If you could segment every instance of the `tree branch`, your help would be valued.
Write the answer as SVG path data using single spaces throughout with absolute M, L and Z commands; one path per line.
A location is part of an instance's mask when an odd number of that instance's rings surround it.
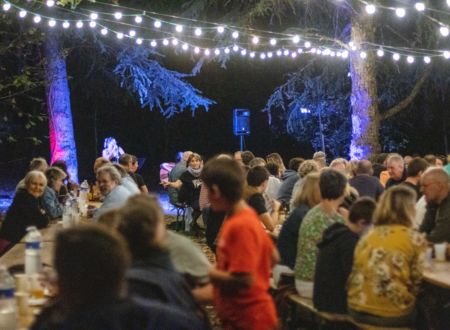
M 411 103 L 418 94 L 423 84 L 427 79 L 431 71 L 431 66 L 428 66 L 423 73 L 419 80 L 418 80 L 408 96 L 391 108 L 387 110 L 380 115 L 380 121 L 390 118 L 404 109 Z

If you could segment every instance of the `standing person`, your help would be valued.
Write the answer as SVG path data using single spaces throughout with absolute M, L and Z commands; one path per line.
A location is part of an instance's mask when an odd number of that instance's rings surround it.
M 416 194 L 412 189 L 402 186 L 395 186 L 385 191 L 381 197 L 374 214 L 374 228 L 358 242 L 354 255 L 353 269 L 348 281 L 348 313 L 359 322 L 384 327 L 402 327 L 414 325 L 415 315 L 415 304 L 422 277 L 426 245 L 426 239 L 412 228 L 415 211 Z
M 202 173 L 202 179 L 208 190 L 211 207 L 214 211 L 220 211 L 227 212 L 228 216 L 224 222 L 219 236 L 217 250 L 217 266 L 210 271 L 210 277 L 214 286 L 214 299 L 223 328 L 228 329 L 245 329 L 262 330 L 275 329 L 277 322 L 276 309 L 271 297 L 268 292 L 271 267 L 280 259 L 273 243 L 263 229 L 254 210 L 250 208 L 242 198 L 244 182 L 244 174 L 240 165 L 235 161 L 228 159 L 222 158 L 212 160 L 207 163 Z
M 395 185 L 397 185 L 403 182 L 406 178 L 406 172 L 403 157 L 398 154 L 391 154 L 387 159 L 386 161 L 388 174 L 389 174 L 389 178 L 386 183 L 385 188 L 387 189 Z
M 372 218 L 376 205 L 374 200 L 368 197 L 364 197 L 357 200 L 350 208 L 348 219 L 345 219 L 345 224 L 340 223 L 336 223 L 327 228 L 324 232 L 322 240 L 318 245 L 319 250 L 314 277 L 314 288 L 313 299 L 314 305 L 318 310 L 327 312 L 345 314 L 347 313 L 347 299 L 346 284 L 353 265 L 353 260 L 354 250 L 359 239 L 367 230 L 370 226 L 372 222 Z
M 7 212 L 0 231 L 0 253 L 5 249 L 18 242 L 26 233 L 27 226 L 35 226 L 42 229 L 48 225 L 49 220 L 42 205 L 41 198 L 47 183 L 47 179 L 43 173 L 37 170 L 28 172 L 24 179 L 25 188 L 17 191 L 12 203 Z
M 299 230 L 298 250 L 296 259 L 295 270 L 295 282 L 297 291 L 302 297 L 313 298 L 314 274 L 318 250 L 317 245 L 322 238 L 323 232 L 331 225 L 338 222 L 343 223 L 344 219 L 339 212 L 344 212 L 339 208 L 345 198 L 347 179 L 342 173 L 332 169 L 326 169 L 320 173 L 319 183 L 321 198 L 321 202 L 309 211 L 304 218 Z

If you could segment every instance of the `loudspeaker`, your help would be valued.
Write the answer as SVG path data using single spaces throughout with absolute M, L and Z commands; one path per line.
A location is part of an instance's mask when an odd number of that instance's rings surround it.
M 234 109 L 233 114 L 233 132 L 235 136 L 246 135 L 250 135 L 250 111 L 247 109 Z

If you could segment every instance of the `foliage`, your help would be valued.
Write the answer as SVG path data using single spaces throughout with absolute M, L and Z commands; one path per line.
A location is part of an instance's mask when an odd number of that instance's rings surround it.
M 192 75 L 169 70 L 160 65 L 156 60 L 149 58 L 151 52 L 147 49 L 140 47 L 133 47 L 124 50 L 118 54 L 118 63 L 113 72 L 119 77 L 121 86 L 127 89 L 130 93 L 138 95 L 142 107 L 148 107 L 152 110 L 158 108 L 164 116 L 168 118 L 187 109 L 191 109 L 193 116 L 198 108 L 202 107 L 207 111 L 210 105 L 214 104 L 215 102 L 200 95 L 200 91 L 195 88 L 184 79 Z
M 350 83 L 346 73 L 345 65 L 331 66 L 326 62 L 308 66 L 289 76 L 286 82 L 275 90 L 269 99 L 264 110 L 268 112 L 271 119 L 273 115 L 271 111 L 275 109 L 283 109 L 282 113 L 277 112 L 273 122 L 286 123 L 282 130 L 287 132 L 301 142 L 310 142 L 315 150 L 322 150 L 321 125 L 324 138 L 326 152 L 334 157 L 347 156 L 349 146 L 351 129 L 349 95 L 350 89 Z
M 35 28 L 24 27 L 9 15 L 2 14 L 0 24 L 0 54 L 1 58 L 0 65 L 0 143 L 14 143 L 24 140 L 29 141 L 33 144 L 42 143 L 36 130 L 40 128 L 46 123 L 46 117 L 43 110 L 44 103 L 42 96 L 44 89 L 43 69 L 39 52 L 39 48 L 43 40 L 43 35 Z

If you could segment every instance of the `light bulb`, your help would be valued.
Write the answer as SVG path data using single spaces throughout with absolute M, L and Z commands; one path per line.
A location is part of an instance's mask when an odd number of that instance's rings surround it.
M 9 3 L 4 3 L 2 7 L 4 11 L 8 11 L 11 7 L 11 4 Z
M 202 31 L 201 28 L 197 28 L 194 30 L 194 34 L 197 36 L 198 36 L 202 35 Z
M 421 2 L 417 2 L 415 5 L 415 9 L 420 12 L 424 11 L 425 9 L 425 4 Z
M 296 35 L 292 38 L 292 42 L 294 43 L 298 43 L 300 41 L 300 37 L 297 35 Z
M 178 39 L 174 38 L 173 40 L 172 38 L 172 44 L 173 46 L 177 46 L 179 42 L 178 43 Z
M 276 53 L 277 56 L 281 56 L 282 55 L 282 51 L 280 50 L 279 49 Z
M 122 17 L 123 16 L 121 12 L 115 12 L 114 15 L 115 19 L 120 20 Z
M 119 39 L 123 39 L 124 38 L 124 34 L 120 32 L 116 34 L 116 37 Z
M 291 57 L 294 58 L 298 57 L 297 56 L 297 54 L 298 53 L 295 52 L 291 53 Z
M 323 55 L 327 56 L 328 55 L 331 53 L 331 50 L 327 48 L 327 50 L 326 48 L 323 52 Z
M 314 54 L 318 51 L 317 50 L 316 48 L 312 48 L 311 51 L 312 54 Z
M 182 46 L 182 48 L 184 51 L 188 50 L 189 47 L 188 44 L 184 43 Z
M 163 40 L 163 45 L 165 46 L 169 45 L 169 41 L 166 39 Z
M 251 52 L 250 55 L 251 58 L 254 58 L 255 56 L 255 52 Z
M 140 45 L 144 42 L 143 41 L 141 38 L 137 38 L 136 40 L 136 44 Z
M 346 50 L 342 52 L 342 58 L 346 59 L 346 57 L 347 59 L 349 54 L 348 51 L 347 50 Z
M 252 38 L 252 43 L 254 44 L 258 44 L 259 42 L 259 37 L 255 36 Z
M 442 26 L 439 30 L 441 35 L 445 37 L 447 37 L 449 35 L 449 31 L 448 27 Z
M 414 62 L 414 57 L 410 56 L 407 56 L 407 61 L 410 65 L 411 64 Z
M 393 59 L 396 61 L 398 61 L 400 59 L 400 55 L 398 53 L 394 53 L 393 55 Z
M 336 56 L 339 57 L 343 56 L 342 55 L 342 54 L 339 50 L 337 53 L 336 51 Z
M 162 24 L 161 21 L 157 20 L 156 20 L 153 25 L 154 25 L 155 28 L 161 28 Z
M 200 51 L 199 47 L 195 47 L 194 50 L 194 51 L 197 55 Z
M 136 32 L 134 30 L 130 30 L 129 32 L 129 36 L 132 37 L 136 36 Z
M 239 50 L 239 47 L 236 45 L 233 46 L 233 51 L 236 52 Z
M 56 25 L 56 21 L 54 19 L 50 19 L 52 20 L 49 20 L 48 24 L 50 27 L 54 27 Z
M 316 53 L 319 55 L 323 54 L 322 53 L 322 52 L 319 48 Z
M 378 49 L 377 52 L 377 56 L 379 57 L 383 57 L 384 56 L 384 52 L 383 49 Z
M 225 29 L 225 27 L 223 26 L 218 26 L 217 28 L 217 32 L 221 34 L 224 33 Z
M 406 14 L 406 12 L 404 8 L 397 8 L 395 11 L 396 15 L 401 18 L 403 18 Z
M 239 32 L 238 31 L 234 31 L 232 34 L 232 36 L 235 40 L 236 39 L 239 37 Z
M 107 35 L 108 34 L 108 30 L 106 28 L 102 28 L 100 32 L 101 32 L 102 35 Z
M 268 58 L 272 58 L 273 56 L 272 52 L 268 52 L 267 55 Z
M 98 18 L 98 14 L 96 13 L 91 13 L 90 15 L 90 19 L 93 20 L 97 20 Z
M 265 53 L 261 53 L 260 55 L 260 59 L 264 60 L 266 58 L 266 54 Z
M 37 15 L 33 18 L 33 21 L 36 23 L 40 23 L 42 19 L 41 16 Z
M 210 54 L 210 50 L 209 49 L 205 49 L 204 51 L 204 55 L 207 56 L 211 55 Z
M 299 54 L 303 53 L 303 49 L 302 48 L 298 48 L 300 49 L 297 49 L 297 51 Z
M 449 59 L 450 57 L 450 51 L 444 51 L 443 54 L 444 58 Z
M 450 0 L 448 0 L 446 1 L 448 6 L 450 7 Z
M 91 28 L 95 28 L 97 24 L 95 21 L 91 21 L 90 20 L 89 25 Z
M 135 18 L 135 22 L 138 24 L 142 23 L 143 19 L 141 16 L 136 16 Z
M 376 12 L 376 8 L 373 4 L 369 4 L 367 5 L 366 5 L 365 9 L 368 14 L 371 15 L 375 13 Z
M 154 40 L 153 39 L 150 43 L 151 47 L 153 47 L 153 48 L 157 46 L 157 42 Z
M 289 53 L 289 49 L 288 51 L 287 49 L 283 51 L 283 55 L 288 56 L 290 52 Z
M 68 29 L 70 27 L 70 23 L 68 21 L 64 21 L 62 25 L 64 29 Z
M 46 3 L 47 6 L 49 7 L 53 7 L 55 5 L 55 1 L 53 0 L 48 0 Z
M 242 51 L 241 49 L 241 55 L 244 56 L 248 53 L 247 52 L 244 48 Z
M 427 56 L 424 57 L 424 61 L 427 65 L 428 64 L 431 62 L 431 58 Z
M 307 40 L 304 44 L 305 48 L 310 48 L 311 47 L 311 43 L 308 41 Z
M 27 13 L 27 11 L 23 10 L 22 9 L 19 13 L 19 17 L 22 18 L 26 17 Z
M 76 27 L 80 29 L 81 28 L 82 28 L 84 24 L 83 23 L 82 21 L 77 21 L 76 26 Z
M 179 33 L 183 32 L 183 26 L 181 25 L 176 25 L 175 30 L 175 31 Z
M 228 47 L 224 49 L 224 53 L 227 54 L 231 53 L 230 52 L 230 50 Z
M 270 40 L 270 45 L 275 46 L 277 44 L 277 40 L 273 38 L 271 39 Z
M 331 57 L 335 57 L 336 56 L 336 52 L 332 51 L 331 50 L 330 55 Z
M 219 55 L 220 54 L 220 50 L 219 49 L 215 49 L 214 53 L 216 54 L 214 55 Z

